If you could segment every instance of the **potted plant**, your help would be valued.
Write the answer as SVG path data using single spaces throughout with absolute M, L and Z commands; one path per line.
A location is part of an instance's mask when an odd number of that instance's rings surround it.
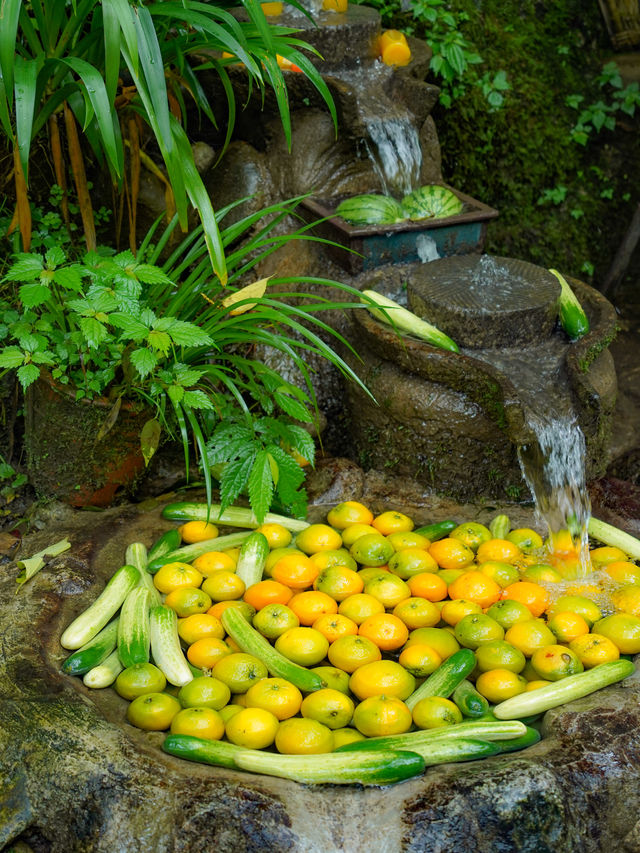
M 27 396 L 25 441 L 30 476 L 36 489 L 76 504 L 109 504 L 119 486 L 130 489 L 158 446 L 162 432 L 183 442 L 187 463 L 191 438 L 200 456 L 208 491 L 211 496 L 211 464 L 222 465 L 221 486 L 223 502 L 230 503 L 246 487 L 256 513 L 263 516 L 274 498 L 299 510 L 304 505 L 303 474 L 292 453 L 313 461 L 313 441 L 299 423 L 313 421 L 314 394 L 304 354 L 319 354 L 357 382 L 356 375 L 318 333 L 334 334 L 316 313 L 322 310 L 348 307 L 351 303 L 330 301 L 318 295 L 291 292 L 305 279 L 299 278 L 252 281 L 252 271 L 262 258 L 287 241 L 307 237 L 307 227 L 293 234 L 276 236 L 278 223 L 295 212 L 296 199 L 253 214 L 220 231 L 230 278 L 225 288 L 211 271 L 206 236 L 200 226 L 163 260 L 177 217 L 154 244 L 153 228 L 137 253 L 99 249 L 74 259 L 59 247 L 18 255 L 3 279 L 16 293 L 3 304 L 0 320 L 0 370 L 14 371 Z M 286 354 L 306 379 L 306 388 L 298 387 L 272 368 L 251 356 L 258 343 Z M 67 429 L 51 408 L 58 398 L 75 413 L 73 425 Z M 124 449 L 115 433 L 120 426 L 134 445 L 133 462 L 123 462 Z M 230 433 L 220 429 L 220 422 L 235 425 Z M 342 284 L 321 282 L 352 291 Z M 88 483 L 78 481 L 84 470 Z

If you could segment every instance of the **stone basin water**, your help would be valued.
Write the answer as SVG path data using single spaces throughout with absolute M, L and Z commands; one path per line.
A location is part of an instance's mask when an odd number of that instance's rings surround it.
M 159 751 L 163 735 L 141 732 L 124 722 L 125 704 L 111 689 L 91 692 L 76 678 L 61 675 L 59 667 L 66 654 L 58 642 L 62 628 L 97 595 L 133 540 L 149 544 L 168 526 L 161 518 L 159 500 L 88 514 L 52 502 L 35 516 L 35 532 L 24 541 L 23 553 L 31 553 L 66 535 L 73 545 L 15 595 L 16 567 L 5 562 L 0 569 L 0 632 L 3 658 L 0 670 L 0 848 L 38 853 L 173 853 L 177 851 L 348 853 L 389 853 L 530 851 L 534 853 L 608 853 L 613 849 L 629 853 L 640 849 L 640 680 L 636 674 L 621 684 L 546 714 L 542 722 L 543 741 L 525 751 L 475 762 L 440 766 L 411 781 L 384 789 L 331 786 L 308 787 L 283 780 L 182 762 Z M 419 524 L 447 517 L 487 522 L 494 511 L 507 511 L 516 525 L 531 524 L 530 511 L 513 506 L 478 509 L 425 495 L 401 480 L 388 480 L 330 460 L 316 474 L 321 487 L 311 518 L 319 519 L 339 497 L 364 500 L 376 511 L 392 506 L 412 514 Z

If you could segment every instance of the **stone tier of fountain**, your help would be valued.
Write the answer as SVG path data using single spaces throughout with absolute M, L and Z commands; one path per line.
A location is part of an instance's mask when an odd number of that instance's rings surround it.
M 374 395 L 375 403 L 353 384 L 348 384 L 349 416 L 358 458 L 366 467 L 385 468 L 463 500 L 476 497 L 519 497 L 526 494 L 517 451 L 535 440 L 529 413 L 556 404 L 560 412 L 571 406 L 586 439 L 588 477 L 602 476 L 607 464 L 607 443 L 616 394 L 616 381 L 612 358 L 607 347 L 616 331 L 615 309 L 594 289 L 579 281 L 570 281 L 590 318 L 591 330 L 584 338 L 572 344 L 557 324 L 558 281 L 545 270 L 518 260 L 467 255 L 418 264 L 384 267 L 362 275 L 355 282 L 363 289 L 375 289 L 398 300 L 408 299 L 409 307 L 456 340 L 462 349 L 459 355 L 398 334 L 363 311 L 353 312 L 350 340 L 362 361 L 350 356 L 351 363 Z M 482 274 L 492 264 L 492 275 Z

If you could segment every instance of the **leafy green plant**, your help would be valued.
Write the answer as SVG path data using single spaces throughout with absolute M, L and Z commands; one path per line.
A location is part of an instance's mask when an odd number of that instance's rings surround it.
M 324 81 L 304 52 L 309 46 L 292 37 L 293 29 L 269 25 L 257 0 L 241 0 L 248 20 L 240 21 L 225 8 L 232 3 L 205 3 L 194 0 L 142 3 L 125 0 L 90 0 L 68 3 L 57 0 L 3 0 L 0 31 L 0 128 L 13 155 L 16 213 L 24 250 L 29 251 L 32 222 L 28 191 L 30 162 L 34 141 L 48 134 L 56 181 L 67 192 L 67 165 L 73 177 L 88 250 L 98 245 L 85 160 L 87 142 L 100 168 L 106 169 L 116 190 L 126 189 L 130 216 L 130 246 L 135 244 L 135 213 L 142 163 L 154 169 L 166 182 L 168 206 L 177 212 L 181 227 L 186 230 L 189 204 L 198 210 L 213 269 L 224 284 L 226 277 L 224 250 L 210 199 L 196 167 L 185 128 L 187 92 L 213 123 L 214 113 L 197 75 L 200 68 L 214 68 L 220 77 L 228 103 L 227 141 L 232 131 L 237 106 L 222 51 L 244 64 L 252 88 L 273 87 L 287 138 L 291 139 L 287 87 L 277 61 L 277 53 L 294 62 L 316 87 L 336 118 L 332 100 Z M 145 148 L 148 132 L 167 171 L 164 177 Z M 65 222 L 69 213 L 63 202 Z
M 111 427 L 124 400 L 137 400 L 151 407 L 150 417 L 142 432 L 143 453 L 148 461 L 158 446 L 162 429 L 183 442 L 188 470 L 191 434 L 201 459 L 209 496 L 211 489 L 210 453 L 217 462 L 228 461 L 232 471 L 237 458 L 206 444 L 221 418 L 243 423 L 264 450 L 273 443 L 274 430 L 279 430 L 283 444 L 309 452 L 309 444 L 290 424 L 292 420 L 311 422 L 314 418 L 315 396 L 306 357 L 311 354 L 328 360 L 347 377 L 360 381 L 323 337 L 341 338 L 317 315 L 324 310 L 360 306 L 358 302 L 335 302 L 317 293 L 303 293 L 294 288 L 306 283 L 324 288 L 340 288 L 357 297 L 358 291 L 336 282 L 300 277 L 251 281 L 255 265 L 291 239 L 311 239 L 306 225 L 293 234 L 277 235 L 277 225 L 295 213 L 296 199 L 257 212 L 220 231 L 230 278 L 226 288 L 212 275 L 203 227 L 191 233 L 161 262 L 178 219 L 152 244 L 157 228 L 149 232 L 136 259 L 129 250 L 115 255 L 110 249 L 87 253 L 79 260 L 70 259 L 60 247 L 18 255 L 3 280 L 17 289 L 13 300 L 0 307 L 0 369 L 15 371 L 25 391 L 47 369 L 55 381 L 73 390 L 77 399 L 105 396 L 114 401 L 104 429 Z M 254 357 L 256 346 L 269 348 L 287 357 L 303 378 L 303 389 Z M 267 457 L 257 452 L 256 461 L 268 458 L 276 488 L 280 465 L 285 473 L 278 493 L 281 499 L 290 499 L 293 466 L 269 449 Z M 249 477 L 250 496 L 261 514 L 263 505 Z M 245 485 L 236 476 L 233 487 L 227 486 L 231 473 L 225 479 L 225 495 Z M 256 421 L 256 410 L 262 410 L 269 419 Z
M 585 96 L 581 94 L 571 94 L 566 98 L 567 105 L 579 111 L 578 119 L 570 132 L 571 141 L 586 147 L 591 137 L 605 129 L 611 131 L 615 129 L 617 118 L 620 113 L 632 117 L 640 104 L 640 88 L 637 81 L 624 86 L 617 64 L 612 61 L 605 65 L 595 81 L 602 91 L 609 90 L 609 100 L 601 99 L 591 104 L 585 105 Z
M 4 457 L 0 456 L 0 495 L 6 501 L 11 501 L 15 496 L 18 489 L 26 484 L 27 480 L 27 476 L 23 473 L 17 472 L 11 464 L 5 461 Z

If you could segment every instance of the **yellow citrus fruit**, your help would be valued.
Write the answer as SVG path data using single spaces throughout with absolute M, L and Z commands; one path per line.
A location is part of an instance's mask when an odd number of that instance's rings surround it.
M 263 572 L 263 577 L 272 577 L 272 571 L 275 564 L 283 557 L 297 555 L 306 557 L 301 550 L 289 546 L 289 547 L 278 548 L 271 550 L 267 556 Z
M 242 579 L 232 571 L 220 570 L 205 578 L 202 584 L 202 590 L 215 602 L 220 602 L 240 599 L 245 592 L 245 585 Z
M 527 683 L 526 692 L 538 689 L 542 687 L 549 686 L 553 682 L 542 679 L 538 679 L 536 680 L 530 681 Z
M 218 711 L 229 702 L 231 694 L 228 686 L 219 680 L 210 676 L 199 676 L 180 688 L 177 696 L 183 708 L 196 707 L 208 707 Z
M 469 614 L 478 614 L 482 612 L 482 607 L 476 602 L 470 601 L 463 599 L 454 599 L 445 601 L 441 610 L 441 617 L 444 622 L 453 627 L 465 616 Z
M 175 715 L 171 721 L 170 730 L 172 734 L 188 735 L 209 740 L 220 740 L 225 733 L 225 723 L 217 711 L 209 707 L 190 707 L 182 710 Z
M 485 525 L 475 522 L 465 522 L 460 524 L 449 534 L 450 538 L 456 539 L 461 542 L 475 552 L 482 543 L 490 540 L 493 537 L 490 531 Z
M 498 703 L 517 695 L 525 691 L 527 687 L 527 681 L 520 675 L 510 670 L 504 669 L 495 669 L 481 673 L 476 680 L 476 690 L 491 703 Z
M 425 572 L 413 576 L 406 581 L 412 596 L 427 599 L 428 601 L 435 602 L 443 601 L 447 596 L 447 584 L 440 575 L 429 572 Z
M 384 608 L 393 608 L 398 604 L 411 596 L 410 588 L 406 582 L 397 576 L 387 572 L 381 572 L 380 574 L 372 578 L 365 584 L 364 589 L 365 594 L 370 595 L 382 603 Z
M 382 695 L 390 697 L 396 697 L 403 700 L 409 697 L 415 688 L 415 678 L 398 663 L 391 660 L 381 660 L 363 665 L 354 671 L 350 678 L 349 685 L 350 690 L 358 699 L 362 700 L 369 697 Z
M 432 543 L 428 549 L 430 554 L 441 569 L 463 569 L 472 564 L 474 557 L 474 552 L 467 546 L 456 539 L 446 537 Z
M 527 606 L 518 601 L 506 599 L 502 599 L 494 604 L 487 610 L 487 614 L 497 621 L 506 630 L 516 623 L 521 622 L 530 621 L 532 616 L 531 612 Z
M 429 645 L 419 643 L 415 643 L 404 648 L 399 657 L 398 662 L 410 673 L 417 678 L 423 678 L 429 675 L 437 669 L 442 662 L 442 657 Z
M 611 601 L 616 611 L 632 615 L 637 617 L 640 616 L 640 585 L 631 584 L 622 587 L 614 591 L 611 595 Z
M 153 576 L 154 584 L 161 593 L 167 594 L 181 587 L 189 587 L 196 588 L 200 587 L 203 579 L 202 575 L 199 571 L 189 564 L 181 562 L 172 562 L 164 565 Z
M 278 718 L 272 712 L 256 707 L 246 707 L 231 717 L 226 724 L 225 731 L 227 739 L 235 745 L 253 749 L 263 749 L 273 745 L 279 726 Z
M 437 625 L 440 620 L 440 609 L 433 603 L 423 598 L 417 597 L 411 597 L 402 601 L 395 606 L 393 610 L 393 615 L 399 618 L 406 625 L 409 630 L 413 630 L 422 627 L 431 627 Z
M 321 616 L 325 614 L 336 614 L 338 610 L 338 604 L 335 599 L 323 592 L 315 590 L 308 590 L 297 593 L 289 600 L 288 606 L 297 616 L 301 625 L 309 627 Z
M 344 546 L 350 549 L 357 540 L 357 539 L 365 535 L 378 534 L 377 530 L 369 524 L 355 523 L 342 530 L 341 535 Z
M 410 634 L 409 638 L 405 646 L 407 648 L 415 644 L 425 644 L 432 647 L 440 656 L 444 660 L 460 649 L 460 646 L 454 635 L 447 630 L 436 627 L 427 627 L 413 630 Z
M 319 666 L 311 669 L 311 671 L 319 675 L 326 685 L 326 686 L 339 691 L 348 695 L 349 691 L 348 687 L 349 679 L 349 674 L 343 670 L 333 666 Z
M 282 754 L 303 755 L 329 753 L 334 749 L 334 742 L 332 730 L 316 720 L 305 718 L 294 717 L 284 721 L 279 724 L 275 739 L 276 749 Z
M 513 563 L 522 556 L 522 552 L 518 546 L 512 542 L 506 539 L 499 539 L 495 538 L 482 543 L 478 548 L 476 556 L 478 563 L 495 560 L 502 562 Z
M 352 595 L 362 592 L 364 586 L 364 582 L 357 572 L 345 566 L 340 566 L 336 565 L 323 569 L 315 580 L 313 585 L 315 589 L 330 596 L 336 601 L 340 602 Z
M 145 694 L 162 692 L 166 686 L 166 678 L 160 669 L 153 664 L 149 662 L 134 664 L 121 671 L 117 677 L 114 686 L 117 693 L 122 697 L 130 701 L 137 697 Z
M 360 666 L 381 660 L 381 651 L 372 641 L 365 637 L 346 635 L 335 640 L 329 647 L 327 654 L 329 661 L 333 666 L 347 673 L 354 673 Z
M 526 568 L 522 575 L 522 580 L 526 581 L 530 581 L 537 584 L 544 583 L 559 583 L 562 579 L 562 575 L 556 569 L 551 566 L 543 564 L 536 564 Z
M 291 628 L 300 626 L 299 620 L 295 613 L 286 605 L 282 604 L 272 603 L 265 606 L 258 611 L 253 617 L 252 624 L 267 639 L 274 640 L 286 631 Z
M 535 651 L 531 658 L 532 666 L 539 678 L 550 681 L 557 681 L 567 676 L 577 674 L 583 671 L 584 667 L 577 654 L 573 650 L 562 645 L 549 645 Z
M 291 599 L 293 592 L 290 588 L 272 579 L 265 579 L 253 584 L 244 591 L 243 600 L 258 611 L 269 604 L 281 604 L 286 605 Z
M 410 578 L 415 575 L 426 572 L 438 573 L 438 564 L 427 550 L 418 548 L 406 548 L 397 551 L 389 558 L 388 565 L 390 572 L 405 580 Z
M 161 731 L 169 729 L 173 718 L 182 710 L 178 699 L 167 693 L 157 692 L 137 696 L 128 706 L 126 715 L 129 722 L 138 728 L 148 731 Z
M 238 652 L 223 656 L 216 662 L 213 668 L 213 676 L 224 682 L 234 694 L 246 693 L 253 684 L 267 677 L 268 671 L 264 663 L 253 656 L 242 652 Z
M 337 567 L 350 569 L 356 572 L 358 567 L 356 562 L 345 547 L 334 550 L 319 551 L 309 556 L 310 561 L 318 570 L 321 574 L 327 569 Z
M 236 567 L 236 561 L 232 558 L 228 552 L 216 551 L 210 551 L 201 555 L 193 560 L 192 566 L 199 571 L 202 575 L 206 577 L 215 572 L 221 570 L 234 571 Z
M 547 625 L 554 635 L 559 643 L 569 643 L 578 637 L 589 633 L 589 626 L 585 619 L 579 614 L 569 611 L 558 611 L 548 621 Z
M 355 524 L 371 525 L 374 515 L 366 506 L 359 502 L 355 501 L 344 501 L 332 508 L 327 515 L 327 521 L 330 526 L 339 530 L 343 530 L 348 527 Z
M 286 548 L 292 542 L 292 533 L 279 523 L 264 523 L 255 530 L 264 535 L 271 550 L 278 548 Z
M 526 659 L 522 651 L 511 644 L 503 640 L 496 640 L 480 646 L 476 649 L 476 655 L 477 667 L 481 672 L 488 671 L 495 669 L 506 669 L 518 673 L 522 672 L 526 664 Z
M 307 695 L 302 702 L 300 710 L 302 717 L 315 720 L 323 724 L 332 730 L 346 726 L 351 722 L 355 706 L 351 698 L 343 692 L 330 688 L 323 688 Z
M 338 613 L 333 614 L 323 614 L 313 623 L 311 627 L 320 632 L 331 643 L 343 636 L 354 636 L 358 634 L 358 626 L 354 621 Z
M 200 639 L 207 637 L 215 638 L 222 640 L 225 635 L 225 631 L 219 619 L 207 613 L 196 613 L 188 616 L 178 621 L 178 633 L 181 638 L 188 646 Z
M 482 613 L 473 613 L 465 616 L 455 624 L 455 634 L 456 638 L 461 645 L 467 648 L 476 649 L 484 644 L 504 639 L 504 630 L 500 624 L 486 614 Z
M 343 543 L 340 533 L 328 525 L 319 523 L 320 524 L 312 524 L 296 535 L 295 546 L 309 556 L 319 551 L 339 549 Z
M 273 566 L 271 570 L 271 578 L 295 590 L 301 590 L 310 588 L 318 575 L 320 570 L 312 563 L 307 555 L 303 553 L 292 552 L 281 557 Z
M 213 539 L 218 536 L 218 528 L 212 523 L 202 521 L 194 520 L 185 523 L 178 528 L 181 538 L 184 543 L 191 544 Z
M 543 621 L 539 619 L 530 619 L 529 621 L 519 622 L 513 625 L 506 631 L 504 640 L 509 643 L 521 651 L 527 657 L 531 657 L 536 650 L 545 646 L 555 644 L 556 640 L 555 636 Z
M 519 581 L 506 587 L 502 593 L 502 598 L 508 600 L 515 600 L 527 606 L 534 618 L 541 616 L 547 608 L 549 601 L 549 592 L 543 587 L 538 584 L 527 581 Z
M 377 567 L 385 565 L 394 552 L 392 546 L 385 536 L 378 532 L 359 536 L 350 548 L 350 554 L 361 566 Z
M 478 566 L 478 571 L 492 580 L 502 588 L 514 583 L 520 579 L 520 574 L 517 568 L 513 564 L 497 561 L 486 561 Z
M 544 543 L 542 538 L 535 530 L 528 528 L 518 528 L 509 532 L 506 536 L 506 540 L 516 545 L 519 549 L 525 553 L 530 553 L 535 552 L 542 548 Z
M 589 555 L 593 566 L 597 569 L 619 561 L 628 561 L 628 556 L 620 549 L 613 546 L 602 546 L 591 550 Z
M 196 614 L 205 614 L 212 604 L 212 599 L 204 590 L 193 587 L 180 587 L 171 591 L 165 598 L 164 604 L 174 610 L 178 617 L 182 618 Z
M 221 639 L 212 636 L 200 638 L 191 644 L 187 650 L 187 657 L 190 663 L 199 668 L 208 670 L 213 668 L 220 659 L 232 653 L 230 646 Z
M 312 628 L 303 626 L 290 629 L 278 637 L 275 642 L 275 648 L 288 659 L 302 666 L 313 666 L 318 664 L 326 657 L 329 646 L 328 640 L 318 631 Z
M 578 595 L 564 595 L 557 598 L 549 609 L 549 616 L 552 617 L 558 612 L 569 611 L 576 613 L 582 616 L 590 627 L 597 621 L 602 618 L 602 613 L 599 607 L 590 599 L 584 596 Z
M 423 729 L 428 729 L 439 728 L 457 724 L 462 722 L 462 713 L 455 703 L 445 698 L 434 696 L 432 697 L 426 697 L 417 702 L 413 709 L 412 715 L 413 721 L 418 728 Z
M 299 712 L 302 701 L 302 694 L 296 686 L 282 678 L 270 677 L 261 680 L 251 686 L 245 695 L 247 708 L 261 708 L 270 712 L 280 721 L 293 716 Z
M 628 561 L 616 561 L 606 565 L 605 570 L 608 575 L 616 582 L 622 584 L 627 584 L 640 585 L 640 566 Z
M 626 613 L 614 613 L 596 622 L 593 627 L 594 632 L 609 638 L 617 647 L 621 653 L 634 655 L 640 653 L 640 618 Z
M 394 551 L 398 551 L 409 548 L 415 548 L 423 550 L 427 550 L 431 544 L 430 540 L 414 531 L 402 531 L 389 534 L 387 538 L 393 547 Z
M 458 577 L 449 587 L 449 598 L 454 599 L 463 599 L 477 603 L 485 610 L 501 598 L 501 587 L 491 578 L 479 571 L 467 571 Z
M 385 606 L 380 600 L 369 594 L 365 593 L 361 593 L 352 595 L 340 603 L 338 607 L 338 612 L 350 619 L 359 625 L 367 618 L 375 613 L 379 613 L 384 612 Z
M 378 695 L 366 698 L 356 706 L 353 717 L 353 723 L 359 732 L 368 737 L 374 737 L 406 733 L 410 730 L 413 721 L 411 712 L 404 702 L 395 696 Z
M 375 517 L 371 523 L 373 527 L 385 536 L 393 533 L 413 531 L 414 523 L 411 518 L 401 512 L 390 510 L 382 513 Z
M 409 631 L 405 623 L 396 615 L 385 613 L 372 615 L 362 622 L 358 629 L 359 635 L 368 638 L 384 651 L 392 651 L 403 646 L 408 638 Z
M 611 661 L 618 660 L 620 656 L 620 651 L 616 644 L 610 639 L 601 634 L 593 633 L 583 635 L 570 642 L 569 648 L 577 654 L 584 667 L 588 669 L 603 663 Z
M 353 728 L 349 727 L 345 727 L 333 730 L 334 750 L 336 750 L 341 746 L 351 743 L 361 741 L 366 739 L 365 735 Z

